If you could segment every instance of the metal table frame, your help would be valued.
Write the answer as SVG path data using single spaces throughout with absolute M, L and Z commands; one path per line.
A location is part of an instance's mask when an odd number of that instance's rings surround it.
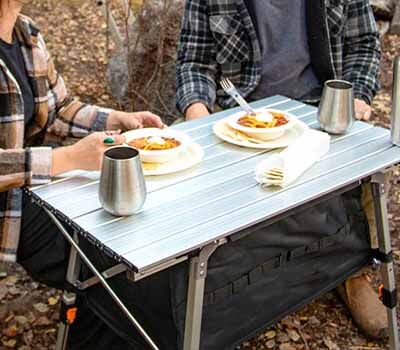
M 183 261 L 190 260 L 187 302 L 184 341 L 184 350 L 197 350 L 200 346 L 200 340 L 204 293 L 209 259 L 218 247 L 228 242 L 228 238 L 220 238 L 173 259 L 164 261 L 150 267 L 136 271 L 132 270 L 122 263 L 118 263 L 106 271 L 99 272 L 80 248 L 79 243 L 80 233 L 72 221 L 55 210 L 43 200 L 31 191 L 27 190 L 37 204 L 44 208 L 60 230 L 63 235 L 71 245 L 71 250 L 66 280 L 79 290 L 84 290 L 98 283 L 102 285 L 110 295 L 132 324 L 144 338 L 152 350 L 159 349 L 139 323 L 111 288 L 106 279 L 121 273 L 126 273 L 129 279 L 136 281 L 168 268 Z M 387 212 L 386 168 L 375 167 L 372 175 L 361 175 L 352 177 L 351 183 L 325 192 L 311 202 L 300 204 L 270 217 L 264 222 L 272 223 L 292 214 L 296 211 L 323 200 L 330 196 L 345 192 L 364 183 L 369 183 L 372 188 L 378 234 L 379 252 L 376 257 L 382 262 L 381 270 L 384 288 L 383 293 L 383 301 L 387 308 L 391 350 L 400 350 L 396 311 L 396 288 Z M 64 321 L 60 323 L 57 341 L 56 350 L 66 349 L 68 338 L 69 323 Z M 79 281 L 80 267 L 82 263 L 87 265 L 95 276 L 86 281 Z M 67 307 L 74 304 L 77 295 L 69 291 L 64 291 L 62 302 Z M 70 236 L 71 228 L 75 230 L 74 234 Z
M 114 292 L 106 280 L 115 275 L 127 271 L 126 267 L 120 264 L 104 272 L 99 272 L 90 261 L 79 247 L 78 238 L 76 232 L 72 238 L 59 219 L 50 210 L 45 209 L 50 217 L 58 227 L 63 235 L 71 245 L 71 251 L 66 280 L 79 289 L 85 289 L 100 282 L 132 324 L 139 332 L 153 350 L 159 349 L 155 343 L 149 336 L 132 314 Z M 199 349 L 202 317 L 203 301 L 208 260 L 219 246 L 226 243 L 226 238 L 205 246 L 194 256 L 190 258 L 189 280 L 184 343 L 184 350 L 192 350 Z M 361 179 L 351 187 L 361 186 L 363 180 L 369 182 L 373 193 L 379 248 L 379 254 L 382 258 L 381 274 L 385 293 L 393 296 L 397 293 L 387 211 L 387 185 L 385 168 L 367 179 Z M 391 350 L 400 350 L 396 311 L 397 307 L 392 299 L 392 305 L 386 305 L 389 324 L 389 342 Z M 65 350 L 67 345 L 69 324 L 60 323 L 56 346 L 56 350 Z M 79 272 L 81 262 L 85 263 L 95 275 L 92 279 L 83 283 L 79 281 Z M 127 275 L 135 281 L 160 271 L 170 266 L 160 266 L 160 268 L 150 271 L 146 274 L 137 275 L 131 272 Z M 73 293 L 64 291 L 62 302 L 68 305 L 73 305 L 77 296 Z M 348 186 L 342 189 L 334 191 L 317 200 L 322 201 L 328 196 L 341 193 L 350 190 Z M 295 211 L 307 205 L 306 204 L 283 214 L 288 217 Z M 186 260 L 188 256 L 184 256 L 179 262 Z M 268 220 L 272 222 L 277 218 Z

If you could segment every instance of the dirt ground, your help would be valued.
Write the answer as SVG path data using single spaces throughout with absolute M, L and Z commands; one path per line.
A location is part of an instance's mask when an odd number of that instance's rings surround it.
M 66 81 L 72 94 L 85 101 L 111 107 L 118 107 L 118 103 L 113 98 L 107 88 L 105 73 L 107 61 L 105 23 L 94 1 L 83 0 L 77 9 L 55 1 L 41 1 L 37 0 L 24 11 L 36 20 L 47 39 L 48 47 L 55 57 L 56 65 Z M 243 344 L 239 349 L 312 350 L 322 349 L 335 350 L 379 350 L 388 348 L 385 342 L 376 342 L 367 338 L 358 331 L 351 318 L 347 309 L 334 293 L 328 293 L 300 311 L 288 317 L 275 326 L 261 334 L 256 338 Z M 54 349 L 57 326 L 59 303 L 59 292 L 45 287 L 31 280 L 20 267 L 14 265 L 14 271 L 4 278 L 0 278 L 0 349 L 17 349 L 21 350 L 38 349 Z M 391 71 L 393 57 L 400 54 L 400 36 L 388 35 L 382 40 L 384 51 L 382 65 L 382 89 L 374 103 L 374 116 L 371 122 L 388 128 L 389 122 L 391 87 L 392 78 Z M 390 195 L 390 224 L 395 255 L 397 272 L 400 260 L 400 202 L 399 169 L 395 169 L 395 174 Z

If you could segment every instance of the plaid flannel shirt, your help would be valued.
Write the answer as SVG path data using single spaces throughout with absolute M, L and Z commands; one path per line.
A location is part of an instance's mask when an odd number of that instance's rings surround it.
M 4 62 L 0 59 L 0 191 L 5 193 L 5 203 L 0 203 L 0 262 L 15 262 L 20 230 L 22 187 L 47 183 L 50 179 L 52 160 L 52 148 L 44 145 L 60 145 L 69 138 L 81 138 L 94 131 L 104 130 L 109 110 L 104 110 L 98 107 L 86 105 L 69 97 L 63 79 L 56 71 L 52 60 L 41 35 L 30 19 L 21 15 L 17 21 L 15 28 L 17 39 L 20 43 L 27 72 L 34 96 L 35 110 L 34 120 L 25 129 L 24 120 L 24 104 L 20 88 Z
M 249 13 L 243 0 L 187 0 L 185 9 L 178 52 L 177 79 L 177 106 L 182 113 L 193 103 L 200 102 L 205 104 L 211 112 L 216 101 L 223 108 L 233 107 L 235 103 L 231 98 L 222 92 L 217 82 L 223 76 L 232 80 L 244 96 L 248 96 L 258 85 L 261 78 L 261 54 L 257 37 Z M 313 67 L 321 83 L 329 79 L 346 79 L 354 84 L 355 96 L 370 103 L 379 87 L 378 76 L 380 57 L 380 45 L 379 36 L 369 0 L 307 0 L 307 14 L 305 19 L 309 36 L 310 54 Z

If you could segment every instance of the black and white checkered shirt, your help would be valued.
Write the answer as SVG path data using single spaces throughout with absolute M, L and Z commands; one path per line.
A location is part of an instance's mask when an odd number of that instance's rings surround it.
M 177 106 L 183 113 L 192 103 L 199 102 L 204 104 L 212 111 L 216 102 L 224 109 L 235 105 L 234 101 L 220 90 L 218 82 L 222 76 L 229 78 L 246 97 L 258 86 L 261 76 L 261 53 L 256 33 L 249 13 L 243 0 L 187 0 L 183 21 L 178 53 L 177 78 Z M 378 76 L 380 57 L 380 47 L 379 36 L 369 0 L 307 0 L 307 12 L 306 19 L 312 65 L 321 83 L 329 79 L 346 79 L 354 84 L 355 96 L 370 103 L 379 87 Z

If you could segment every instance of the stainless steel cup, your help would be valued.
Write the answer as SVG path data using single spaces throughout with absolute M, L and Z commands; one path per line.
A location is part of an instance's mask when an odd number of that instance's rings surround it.
M 146 187 L 142 168 L 139 153 L 136 149 L 126 146 L 118 146 L 109 149 L 104 154 L 103 164 L 101 173 L 99 195 L 99 199 L 105 211 L 116 216 L 128 216 L 133 214 L 142 208 L 146 198 Z
M 394 63 L 393 86 L 392 104 L 391 127 L 391 135 L 392 143 L 400 147 L 400 56 L 396 58 Z
M 355 119 L 355 110 L 353 86 L 350 82 L 339 80 L 330 80 L 325 83 L 324 89 L 318 111 L 318 120 L 322 129 L 332 134 L 343 134 L 351 128 Z

